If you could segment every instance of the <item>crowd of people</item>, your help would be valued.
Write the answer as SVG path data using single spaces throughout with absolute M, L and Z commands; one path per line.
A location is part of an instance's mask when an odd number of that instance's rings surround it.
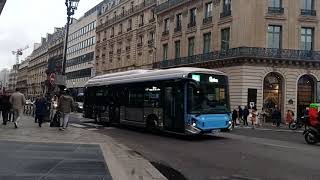
M 42 127 L 43 122 L 47 121 L 51 122 L 55 120 L 58 121 L 58 125 L 60 130 L 65 130 L 67 127 L 69 119 L 69 115 L 74 109 L 74 101 L 72 97 L 68 93 L 66 89 L 62 91 L 60 95 L 56 95 L 52 98 L 47 98 L 43 95 L 41 95 L 32 103 L 27 104 L 25 96 L 17 88 L 14 93 L 10 94 L 4 91 L 0 94 L 0 111 L 2 115 L 3 125 L 7 125 L 8 122 L 13 122 L 14 128 L 19 128 L 19 122 L 22 118 L 23 112 L 27 115 L 34 115 L 35 121 L 39 127 Z M 56 115 L 59 113 L 59 116 Z
M 263 108 L 259 112 L 256 107 L 248 108 L 248 106 L 245 106 L 242 110 L 242 106 L 237 106 L 239 107 L 234 108 L 232 112 L 232 126 L 234 127 L 241 124 L 242 122 L 243 126 L 249 126 L 248 120 L 253 129 L 257 126 L 261 126 L 266 123 L 266 121 L 267 117 L 271 117 L 272 121 L 275 126 L 280 127 L 281 121 L 281 110 L 277 108 L 274 109 L 271 114 L 268 112 Z M 292 112 L 291 120 L 293 121 L 293 116 L 294 116 L 292 111 L 289 112 Z

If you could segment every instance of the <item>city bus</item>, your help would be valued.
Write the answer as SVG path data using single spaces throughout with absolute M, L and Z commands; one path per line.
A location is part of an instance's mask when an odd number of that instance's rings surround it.
M 189 67 L 149 70 L 135 70 L 113 73 L 94 77 L 87 81 L 85 85 L 84 104 L 84 117 L 95 119 L 96 121 L 111 124 L 120 124 L 146 128 L 150 130 L 154 130 L 167 131 L 182 134 L 197 134 L 214 133 L 228 129 L 231 126 L 228 81 L 226 74 L 215 70 Z

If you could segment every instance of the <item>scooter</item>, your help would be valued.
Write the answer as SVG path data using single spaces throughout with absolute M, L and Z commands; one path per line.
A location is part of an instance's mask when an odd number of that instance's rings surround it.
M 309 126 L 308 129 L 306 129 L 303 133 L 305 140 L 307 143 L 312 145 L 318 143 L 320 140 L 320 134 L 319 130 L 318 130 L 315 128 L 311 126 Z
M 298 130 L 296 129 L 301 128 L 306 125 L 306 122 L 308 122 L 309 116 L 302 116 L 298 121 L 298 119 L 294 121 L 289 123 L 289 129 L 294 130 Z

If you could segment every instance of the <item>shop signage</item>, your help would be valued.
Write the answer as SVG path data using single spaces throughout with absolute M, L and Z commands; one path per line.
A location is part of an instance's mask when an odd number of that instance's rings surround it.
M 317 84 L 316 90 L 316 94 L 317 98 L 316 99 L 317 103 L 320 103 L 320 81 L 318 81 Z

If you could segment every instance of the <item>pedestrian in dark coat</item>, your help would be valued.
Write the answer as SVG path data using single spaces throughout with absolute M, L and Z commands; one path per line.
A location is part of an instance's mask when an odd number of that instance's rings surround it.
M 39 127 L 41 127 L 45 116 L 46 114 L 47 102 L 45 98 L 44 98 L 42 94 L 36 101 L 35 103 L 36 109 L 35 115 L 36 115 L 38 121 Z
M 237 124 L 236 121 L 238 117 L 238 113 L 236 109 L 234 109 L 232 113 L 232 127 L 235 128 L 233 127 Z
M 272 114 L 272 118 L 275 122 L 277 127 L 280 127 L 281 119 L 281 112 L 277 107 Z
M 5 92 L 1 95 L 0 100 L 0 109 L 2 113 L 3 123 L 3 125 L 6 125 L 8 120 L 8 115 L 10 111 L 11 107 L 11 105 L 9 101 L 10 98 Z
M 243 118 L 244 126 L 248 126 L 248 122 L 247 119 L 250 113 L 248 108 L 246 105 L 243 111 Z
M 239 107 L 238 105 L 238 116 L 239 122 L 240 124 L 243 120 L 243 110 L 240 105 Z

